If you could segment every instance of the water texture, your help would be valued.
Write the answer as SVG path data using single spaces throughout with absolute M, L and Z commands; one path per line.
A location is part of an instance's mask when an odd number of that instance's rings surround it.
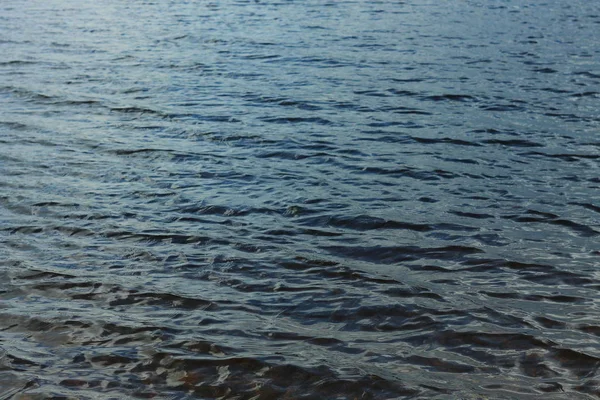
M 505 399 L 591 399 L 600 397 L 600 2 L 583 0 L 343 1 L 27 0 L 3 0 L 0 11 L 0 399 Z

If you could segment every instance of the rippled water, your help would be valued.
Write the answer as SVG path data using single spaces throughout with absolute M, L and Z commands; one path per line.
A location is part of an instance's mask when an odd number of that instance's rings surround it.
M 123 398 L 210 399 L 518 399 L 583 399 L 600 397 L 600 138 L 600 3 L 595 1 L 391 1 L 144 1 L 4 0 L 0 12 L 0 399 L 119 399 Z

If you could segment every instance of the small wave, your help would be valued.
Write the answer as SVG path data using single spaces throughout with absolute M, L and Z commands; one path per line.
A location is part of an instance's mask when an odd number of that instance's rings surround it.
M 510 139 L 506 140 L 496 139 L 489 139 L 481 142 L 488 144 L 496 144 L 504 146 L 515 147 L 544 147 L 544 145 L 542 144 L 522 139 Z
M 424 248 L 413 246 L 388 246 L 360 247 L 330 246 L 324 248 L 335 255 L 376 263 L 389 264 L 393 264 L 405 261 L 423 259 L 452 260 L 459 260 L 466 259 L 472 255 L 484 253 L 484 251 L 478 248 L 466 246 L 449 246 L 428 248 Z
M 0 62 L 0 67 L 3 66 L 14 66 L 33 65 L 40 63 L 36 61 L 18 60 L 10 60 L 12 61 L 8 61 Z
M 472 146 L 477 147 L 482 145 L 478 143 L 470 141 L 445 137 L 439 138 L 434 138 L 416 137 L 412 136 L 411 139 L 418 143 L 429 144 L 449 144 L 463 146 Z
M 110 111 L 127 114 L 135 113 L 138 114 L 161 114 L 161 112 L 149 108 L 133 106 L 128 106 L 130 107 L 112 107 L 111 106 Z
M 530 152 L 524 153 L 524 155 L 543 156 L 543 157 L 559 159 L 569 162 L 574 162 L 579 161 L 583 159 L 595 160 L 600 159 L 600 155 L 594 154 L 558 153 L 548 153 L 542 152 L 532 151 Z
M 298 222 L 302 225 L 328 227 L 345 228 L 363 231 L 378 229 L 403 229 L 423 232 L 432 230 L 434 228 L 426 224 L 417 224 L 381 219 L 383 218 L 372 217 L 365 215 L 354 216 L 356 217 L 334 216 L 319 216 L 302 218 Z
M 485 111 L 502 112 L 518 111 L 522 111 L 525 109 L 523 106 L 519 106 L 514 104 L 496 104 L 492 105 L 489 105 L 480 107 Z
M 533 72 L 548 74 L 553 74 L 558 72 L 558 71 L 552 68 L 546 67 L 542 68 L 537 68 L 533 69 Z
M 264 118 L 262 120 L 269 123 L 282 124 L 299 124 L 306 123 L 322 125 L 331 125 L 333 124 L 330 120 L 318 117 L 270 117 Z
M 573 75 L 582 76 L 595 79 L 600 79 L 600 73 L 596 73 L 588 71 L 576 71 L 578 72 L 574 72 Z
M 470 95 L 462 94 L 444 94 L 442 95 L 433 95 L 425 97 L 424 96 L 424 100 L 434 101 L 437 102 L 444 101 L 467 102 L 474 102 L 479 100 L 475 97 Z
M 29 125 L 22 123 L 18 122 L 0 121 L 0 127 L 2 128 L 6 128 L 10 130 L 21 130 L 32 129 L 33 127 Z

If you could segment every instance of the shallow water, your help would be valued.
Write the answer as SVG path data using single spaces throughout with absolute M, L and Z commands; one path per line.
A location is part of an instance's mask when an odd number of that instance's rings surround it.
M 119 399 L 123 398 L 212 399 L 455 399 L 588 399 L 600 397 L 600 138 L 600 3 L 592 1 L 331 1 L 142 1 L 6 0 L 0 6 L 0 399 Z

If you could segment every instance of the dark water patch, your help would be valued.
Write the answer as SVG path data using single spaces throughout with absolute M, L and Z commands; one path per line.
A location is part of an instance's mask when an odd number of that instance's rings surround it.
M 493 128 L 487 128 L 483 129 L 476 129 L 471 131 L 472 133 L 479 134 L 484 133 L 482 134 L 500 135 L 498 134 L 514 136 L 519 136 L 521 135 L 517 132 L 512 130 L 501 130 Z
M 140 306 L 140 305 L 152 307 L 159 306 L 166 306 L 184 309 L 194 310 L 211 311 L 215 310 L 219 307 L 212 302 L 202 299 L 194 299 L 170 294 L 150 293 L 139 293 L 133 292 L 121 294 L 120 298 L 110 301 L 109 306 L 117 308 L 124 306 Z M 86 300 L 93 299 L 97 300 L 97 295 L 81 295 L 75 298 L 82 298 Z
M 404 107 L 395 107 L 393 108 L 384 110 L 387 111 L 392 112 L 396 114 L 411 115 L 432 115 L 432 113 L 430 112 L 425 111 L 417 109 Z
M 458 175 L 451 172 L 443 170 L 425 171 L 412 168 L 408 168 L 392 169 L 376 167 L 366 167 L 360 170 L 361 173 L 397 177 L 406 177 L 418 180 L 427 181 L 458 178 Z
M 473 96 L 464 94 L 444 94 L 442 95 L 435 95 L 424 97 L 424 100 L 434 101 L 436 102 L 443 101 L 466 102 L 472 102 L 477 101 L 477 98 Z
M 371 122 L 367 124 L 368 127 L 377 128 L 384 128 L 401 126 L 405 128 L 414 129 L 422 128 L 423 126 L 412 121 L 382 121 L 378 122 Z M 370 112 L 374 110 L 368 109 L 363 109 L 362 111 Z
M 555 153 L 533 152 L 528 152 L 523 155 L 530 156 L 540 156 L 570 162 L 575 162 L 583 160 L 595 160 L 600 159 L 600 155 L 592 154 L 583 154 Z
M 393 279 L 371 276 L 363 272 L 353 270 L 347 267 L 345 267 L 334 261 L 305 259 L 300 257 L 294 260 L 285 261 L 279 264 L 284 268 L 294 270 L 302 271 L 309 274 L 315 274 L 327 279 L 342 280 L 354 282 L 361 282 L 373 284 L 399 284 L 399 282 Z
M 323 108 L 322 107 L 306 102 L 299 101 L 293 100 L 283 100 L 277 103 L 279 106 L 290 107 L 294 107 L 302 110 L 306 110 L 313 111 L 320 110 Z
M 327 153 L 301 154 L 302 153 L 294 152 L 276 151 L 268 152 L 260 153 L 255 156 L 258 158 L 278 158 L 288 160 L 301 160 L 309 158 L 318 157 L 329 157 L 331 156 Z
M 564 89 L 548 87 L 549 88 L 542 88 L 537 90 L 539 90 L 554 93 L 562 94 L 567 93 L 571 93 L 567 90 L 564 90 Z
M 411 139 L 418 143 L 429 144 L 450 144 L 462 146 L 482 146 L 478 143 L 459 139 L 447 138 L 449 137 L 435 138 L 415 137 L 411 137 Z
M 166 153 L 171 154 L 175 152 L 172 150 L 167 149 L 147 148 L 142 148 L 140 149 L 118 149 L 113 151 L 114 154 L 119 155 L 133 155 L 141 153 Z
M 115 112 L 127 114 L 132 114 L 130 113 L 139 114 L 161 114 L 160 112 L 149 108 L 132 106 L 130 107 L 111 107 L 110 110 Z
M 6 86 L 1 88 L 0 89 L 1 91 L 10 93 L 19 98 L 23 98 L 27 101 L 45 103 L 51 103 L 58 99 L 56 97 L 38 92 L 22 88 L 18 88 L 11 86 Z
M 585 275 L 563 271 L 555 271 L 555 272 L 540 274 L 542 273 L 536 273 L 524 274 L 523 279 L 533 282 L 549 286 L 558 285 L 574 285 L 589 286 L 593 284 L 598 284 L 597 280 L 589 278 Z
M 3 66 L 21 66 L 37 64 L 39 63 L 35 61 L 19 60 L 12 60 L 8 61 L 0 62 L 0 67 Z
M 544 317 L 537 317 L 536 320 L 539 323 L 545 328 L 552 329 L 563 329 L 567 327 L 567 324 L 563 322 L 554 320 L 550 318 Z
M 553 74 L 558 72 L 558 71 L 552 68 L 546 67 L 542 68 L 537 68 L 533 69 L 533 72 L 540 73 L 549 74 Z
M 354 247 L 337 246 L 325 248 L 331 253 L 337 256 L 357 259 L 375 263 L 392 264 L 408 261 L 421 259 L 456 260 L 463 259 L 475 254 L 483 253 L 483 251 L 477 248 L 465 246 L 449 246 L 433 248 L 424 248 L 413 246 L 397 246 L 385 247 L 381 246 L 371 247 Z
M 88 99 L 83 99 L 79 100 L 68 100 L 58 101 L 53 104 L 65 106 L 80 106 L 78 105 L 87 106 L 96 105 L 101 104 L 101 102 L 96 100 Z
M 512 147 L 544 147 L 544 145 L 542 144 L 526 140 L 510 140 L 492 139 L 481 141 L 487 144 L 495 144 Z
M 199 204 L 201 205 L 194 205 L 178 207 L 171 211 L 184 214 L 205 215 L 214 215 L 232 217 L 236 217 L 245 216 L 256 213 L 261 214 L 276 214 L 281 213 L 277 210 L 268 208 L 239 208 L 217 205 Z
M 262 119 L 266 122 L 278 124 L 311 124 L 326 125 L 330 125 L 333 123 L 326 119 L 318 117 L 270 117 Z
M 307 235 L 314 236 L 334 237 L 338 237 L 344 235 L 341 233 L 322 230 L 312 229 L 303 229 L 302 232 Z
M 488 219 L 495 218 L 495 216 L 490 214 L 481 213 L 467 212 L 455 211 L 451 211 L 449 212 L 458 216 L 469 218 L 480 219 Z
M 573 72 L 573 75 L 586 77 L 589 78 L 596 79 L 600 79 L 600 73 L 596 73 L 588 71 L 576 71 L 578 72 Z
M 245 55 L 241 57 L 250 60 L 268 60 L 277 59 L 281 57 L 280 55 L 276 54 L 253 54 L 249 55 Z
M 432 299 L 441 301 L 445 301 L 443 297 L 437 294 L 430 291 L 429 289 L 417 287 L 401 288 L 395 287 L 397 288 L 392 288 L 385 291 L 385 295 L 386 294 L 392 297 L 407 298 L 412 298 L 419 297 Z
M 177 244 L 191 244 L 189 243 L 197 244 L 213 242 L 220 242 L 222 241 L 206 236 L 175 234 L 153 233 L 141 233 L 123 230 L 119 231 L 108 231 L 104 233 L 107 238 L 137 242 L 142 242 L 149 245 L 162 243 Z
M 177 120 L 194 120 L 207 122 L 226 123 L 240 123 L 240 120 L 230 115 L 209 115 L 205 114 L 185 113 L 170 113 L 165 115 L 165 117 Z
M 342 216 L 319 216 L 302 218 L 299 222 L 304 225 L 313 226 L 343 228 L 364 231 L 379 229 L 403 229 L 423 232 L 432 230 L 433 228 L 424 224 L 416 224 L 405 222 L 401 222 L 363 215 L 360 215 L 355 217 L 350 218 Z
M 577 328 L 582 331 L 596 336 L 600 336 L 600 326 L 592 325 L 588 326 L 581 326 Z
M 593 204 L 587 203 L 582 203 L 574 202 L 572 204 L 581 206 L 592 211 L 600 213 L 600 207 Z
M 485 111 L 500 112 L 521 111 L 525 110 L 524 107 L 513 104 L 496 104 L 492 105 L 482 106 L 481 109 Z
M 523 334 L 501 333 L 486 333 L 470 331 L 465 331 L 445 330 L 426 336 L 414 336 L 406 339 L 409 343 L 421 345 L 424 344 L 435 343 L 447 348 L 459 348 L 466 345 L 476 348 L 508 349 L 513 350 L 548 349 L 552 346 L 551 342 L 539 340 L 530 335 Z
M 403 306 L 397 304 L 392 306 L 376 307 L 366 307 L 366 306 L 355 308 L 350 307 L 343 310 L 338 310 L 331 312 L 311 312 L 311 316 L 315 324 L 322 320 L 341 324 L 340 329 L 346 331 L 371 331 L 382 332 L 405 331 L 413 331 L 423 329 L 435 329 L 439 324 L 432 317 L 421 315 L 413 307 Z
M 556 371 L 555 371 L 544 362 L 544 358 L 538 354 L 534 353 L 525 354 L 520 358 L 519 362 L 519 366 L 521 370 L 525 375 L 537 378 L 550 378 L 558 376 L 560 374 Z
M 479 258 L 475 259 L 469 259 L 462 262 L 465 270 L 476 272 L 491 272 L 495 271 L 499 272 L 506 271 L 514 271 L 521 275 L 528 276 L 533 276 L 542 275 L 545 273 L 551 275 L 557 272 L 557 268 L 553 265 L 529 263 L 499 259 L 492 259 Z
M 488 296 L 493 297 L 505 299 L 517 299 L 536 302 L 543 301 L 553 302 L 560 303 L 585 303 L 586 301 L 584 298 L 569 296 L 560 295 L 556 296 L 527 295 L 520 295 L 515 293 L 487 292 L 480 292 Z
M 579 223 L 561 218 L 557 215 L 549 213 L 540 212 L 533 210 L 527 210 L 524 215 L 506 215 L 501 217 L 503 218 L 522 223 L 546 223 L 552 225 L 560 226 L 568 228 L 576 232 L 580 235 L 586 237 L 590 237 L 598 235 L 600 232 L 586 225 L 580 224 Z
M 300 65 L 305 65 L 310 64 L 314 68 L 341 68 L 351 66 L 351 64 L 334 59 L 330 58 L 318 57 L 313 57 L 310 56 L 306 57 L 294 57 L 290 59 L 282 59 L 282 61 L 289 62 L 293 64 Z
M 407 78 L 405 79 L 395 78 L 390 79 L 394 82 L 407 83 L 415 83 L 422 82 L 426 80 L 425 78 Z
M 456 163 L 469 164 L 473 165 L 477 165 L 480 163 L 475 160 L 469 159 L 448 158 L 443 157 L 439 157 L 440 160 Z M 466 174 L 464 175 L 474 179 L 482 179 L 482 177 L 476 175 L 470 174 Z
M 397 89 L 387 89 L 388 92 L 401 97 L 414 97 L 420 95 L 418 94 L 420 93 L 409 90 Z
M 572 94 L 571 97 L 577 98 L 592 97 L 596 97 L 600 96 L 600 94 L 599 92 L 589 91 L 585 91 L 587 92 L 583 92 Z
M 467 373 L 474 372 L 477 370 L 472 366 L 455 362 L 450 362 L 437 358 L 432 358 L 417 356 L 410 356 L 406 358 L 406 361 L 410 363 L 424 366 L 426 370 L 438 372 L 461 373 Z
M 553 358 L 559 362 L 561 366 L 568 369 L 568 370 L 579 378 L 593 377 L 600 366 L 600 358 L 596 357 L 580 352 L 568 349 L 557 349 L 552 354 Z
M 598 119 L 594 118 L 590 118 L 579 115 L 572 113 L 562 113 L 552 112 L 548 112 L 543 115 L 551 117 L 556 117 L 566 122 L 577 123 L 583 121 L 594 122 Z
M 17 122 L 1 121 L 0 120 L 0 125 L 3 129 L 16 130 L 20 130 L 31 129 L 31 126 L 29 126 L 25 124 Z

